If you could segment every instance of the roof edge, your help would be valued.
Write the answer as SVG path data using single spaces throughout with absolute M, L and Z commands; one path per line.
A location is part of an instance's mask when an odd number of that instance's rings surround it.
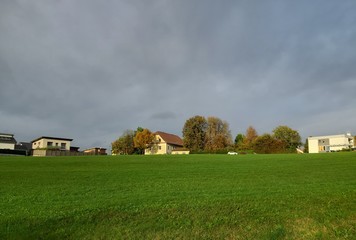
M 14 137 L 14 134 L 6 133 L 0 132 L 0 135 L 5 135 Z
M 337 135 L 332 135 L 316 136 L 310 136 L 306 139 L 314 139 L 329 138 L 336 138 L 340 137 L 351 138 L 355 137 L 353 135 L 341 134 L 335 134 Z
M 40 137 L 35 139 L 30 142 L 32 143 L 41 139 L 45 139 L 60 140 L 69 141 L 73 141 L 73 139 L 66 138 L 52 137 L 46 136 L 42 136 Z

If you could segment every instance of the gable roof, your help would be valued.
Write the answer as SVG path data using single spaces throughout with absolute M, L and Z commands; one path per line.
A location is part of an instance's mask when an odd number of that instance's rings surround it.
M 159 131 L 158 131 L 153 134 L 158 135 L 168 144 L 170 144 L 179 146 L 183 146 L 183 141 L 180 137 L 176 135 L 163 132 Z

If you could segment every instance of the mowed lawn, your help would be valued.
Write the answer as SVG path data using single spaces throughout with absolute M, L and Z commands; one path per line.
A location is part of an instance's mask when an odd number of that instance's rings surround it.
M 148 156 L 103 156 L 81 157 L 12 157 L 0 156 L 0 239 L 356 239 L 356 153 L 333 153 L 327 154 L 282 155 L 240 155 L 234 156 L 220 155 Z

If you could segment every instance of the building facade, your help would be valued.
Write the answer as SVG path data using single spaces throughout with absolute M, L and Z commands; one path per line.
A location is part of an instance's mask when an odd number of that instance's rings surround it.
M 345 149 L 350 149 L 354 147 L 354 137 L 349 133 L 345 134 L 335 135 L 323 136 L 309 137 L 308 139 L 308 143 L 309 153 L 321 153 L 339 151 Z
M 5 149 L 14 150 L 15 148 L 16 143 L 17 143 L 15 139 L 13 134 L 0 133 L 0 149 Z
M 20 142 L 15 145 L 15 150 L 21 151 L 25 152 L 25 155 L 28 156 L 31 154 L 32 146 L 32 144 L 27 142 Z
M 149 148 L 145 149 L 145 155 L 166 154 L 172 154 L 172 151 L 183 147 L 183 141 L 180 137 L 176 135 L 158 131 L 158 132 L 154 133 L 155 137 L 153 143 Z
M 85 153 L 83 154 L 92 155 L 107 155 L 106 150 L 106 148 L 96 147 L 88 149 L 87 149 L 83 151 Z
M 43 136 L 32 141 L 32 149 L 50 149 L 50 148 L 68 151 L 70 151 L 71 143 L 71 142 L 73 139 L 64 138 L 60 138 Z

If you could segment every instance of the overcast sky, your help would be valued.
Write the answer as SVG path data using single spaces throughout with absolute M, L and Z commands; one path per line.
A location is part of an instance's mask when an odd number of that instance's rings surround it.
M 135 129 L 139 126 L 155 131 L 164 131 L 182 136 L 182 127 L 187 119 L 196 115 L 219 117 L 229 123 L 233 138 L 238 133 L 244 133 L 249 125 L 254 126 L 259 134 L 269 133 L 279 125 L 286 125 L 298 131 L 303 137 L 351 132 L 356 135 L 356 0 L 246 1 L 230 0 L 108 0 L 104 1 L 94 0 L 0 0 L 0 132 L 13 133 L 17 141 L 30 141 L 40 136 L 49 136 L 73 138 L 73 145 L 83 148 L 96 146 L 110 148 L 110 143 L 116 139 L 127 129 Z

